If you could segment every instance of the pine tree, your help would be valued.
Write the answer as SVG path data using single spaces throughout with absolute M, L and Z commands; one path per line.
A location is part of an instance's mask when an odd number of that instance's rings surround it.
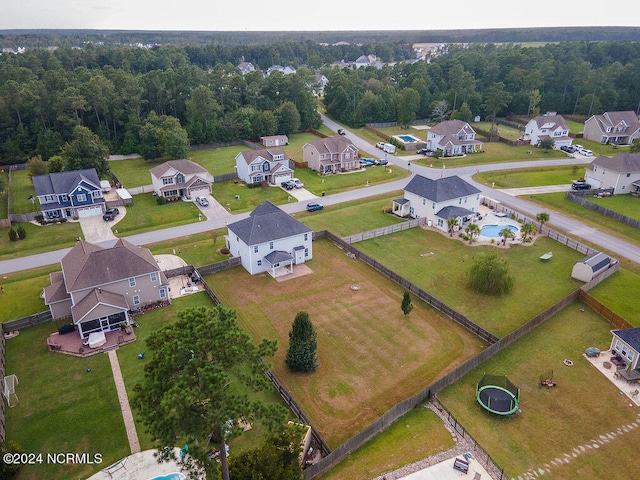
M 317 367 L 316 346 L 316 333 L 312 323 L 307 312 L 301 311 L 295 317 L 289 336 L 290 341 L 285 361 L 290 370 L 294 371 L 309 372 L 313 371 Z
M 413 308 L 410 295 L 408 291 L 405 291 L 404 294 L 401 306 L 402 312 L 403 310 L 404 315 L 408 315 L 411 311 Z

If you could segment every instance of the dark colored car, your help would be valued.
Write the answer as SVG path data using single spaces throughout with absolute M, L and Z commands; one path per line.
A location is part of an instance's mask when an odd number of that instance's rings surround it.
M 340 135 L 346 135 L 346 133 L 344 129 L 338 129 L 337 133 Z
M 585 182 L 576 182 L 572 184 L 571 188 L 574 190 L 582 190 L 591 189 L 591 185 Z
M 417 150 L 417 152 L 415 153 L 422 155 L 426 155 L 433 152 L 432 151 L 432 150 L 425 148 L 424 148 Z
M 306 207 L 307 211 L 311 212 L 321 210 L 325 207 L 322 204 L 318 203 L 308 203 Z
M 384 159 L 379 159 L 375 161 L 375 165 L 378 165 L 383 166 L 388 164 L 389 163 L 388 160 Z
M 286 181 L 281 183 L 281 187 L 287 189 L 287 190 L 291 190 L 295 188 L 296 186 L 294 181 L 292 180 L 288 180 Z
M 376 164 L 374 159 L 372 158 L 360 158 L 359 162 L 361 166 L 365 167 L 372 166 Z
M 114 219 L 119 213 L 119 209 L 117 208 L 111 208 L 107 210 L 106 210 L 104 214 L 103 215 L 103 220 L 108 221 L 114 220 Z

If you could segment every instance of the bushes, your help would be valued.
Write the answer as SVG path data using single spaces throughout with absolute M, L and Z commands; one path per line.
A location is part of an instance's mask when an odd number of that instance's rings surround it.
M 19 240 L 19 238 L 17 232 L 12 228 L 11 227 L 8 233 L 10 242 L 11 241 L 15 241 Z
M 158 205 L 163 205 L 167 203 L 167 199 L 164 197 L 161 196 L 157 197 L 156 201 Z
M 8 233 L 10 241 L 16 241 L 20 240 L 25 239 L 27 235 L 26 231 L 22 225 L 18 225 L 17 230 L 12 227 L 11 227 Z

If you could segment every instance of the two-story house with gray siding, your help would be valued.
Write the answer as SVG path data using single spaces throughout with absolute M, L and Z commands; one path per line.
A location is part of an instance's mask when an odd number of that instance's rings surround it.
M 290 166 L 290 161 L 282 147 L 272 147 L 263 149 L 242 151 L 236 155 L 236 166 L 238 177 L 247 184 L 265 181 L 273 185 L 277 185 L 292 178 L 294 172 Z
M 100 181 L 95 168 L 74 171 L 58 172 L 45 175 L 33 176 L 32 180 L 36 195 L 40 205 L 40 210 L 45 220 L 49 220 L 65 218 L 82 218 L 95 215 L 102 215 L 105 210 L 105 201 L 102 195 Z
M 395 214 L 404 217 L 409 216 L 415 218 L 426 218 L 428 223 L 437 227 L 444 232 L 448 231 L 448 218 L 456 218 L 460 227 L 473 218 L 479 209 L 481 195 L 479 190 L 457 176 L 446 177 L 433 180 L 416 174 L 404 189 L 404 198 L 393 200 L 392 209 Z
M 44 301 L 49 307 L 54 319 L 70 317 L 80 333 L 81 338 L 87 338 L 91 332 L 106 332 L 118 329 L 122 323 L 131 324 L 129 310 L 160 301 L 170 301 L 168 280 L 151 253 L 148 249 L 136 246 L 120 238 L 112 248 L 106 248 L 80 240 L 61 260 L 62 271 L 50 273 L 51 284 L 44 289 Z
M 631 145 L 636 138 L 640 138 L 640 122 L 638 116 L 634 111 L 618 111 L 616 112 L 606 112 L 600 115 L 594 115 L 585 121 L 585 126 L 583 132 L 583 137 L 604 144 L 627 145 Z
M 167 198 L 174 198 L 185 197 L 190 199 L 194 199 L 199 196 L 206 196 L 210 194 L 212 190 L 213 177 L 208 171 L 196 163 L 186 159 L 180 159 L 178 160 L 171 160 L 155 167 L 150 170 L 153 188 L 156 195 Z
M 232 255 L 241 257 L 241 262 L 245 269 L 252 275 L 268 271 L 272 276 L 276 277 L 276 270 L 283 267 L 293 271 L 293 266 L 304 263 L 312 258 L 312 230 L 267 200 L 254 209 L 248 218 L 239 221 L 228 225 L 228 232 L 226 236 L 226 244 Z
M 358 149 L 350 140 L 343 136 L 334 136 L 312 141 L 303 145 L 303 159 L 307 164 L 309 168 L 322 174 L 334 173 L 359 169 L 360 165 L 358 155 Z
M 640 153 L 620 153 L 612 157 L 607 157 L 602 155 L 595 158 L 586 168 L 585 178 L 586 182 L 590 184 L 592 188 L 603 188 L 601 189 L 613 188 L 613 195 L 630 193 L 636 195 L 640 195 Z
M 438 150 L 444 151 L 445 155 L 460 155 L 468 153 L 481 152 L 483 143 L 475 139 L 476 132 L 468 123 L 460 120 L 446 120 L 430 128 L 427 134 L 427 148 L 433 151 Z

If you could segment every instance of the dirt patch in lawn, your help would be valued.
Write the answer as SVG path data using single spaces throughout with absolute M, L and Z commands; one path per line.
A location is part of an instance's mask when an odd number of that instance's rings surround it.
M 327 241 L 316 241 L 313 246 L 312 274 L 296 278 L 293 282 L 277 282 L 267 274 L 252 276 L 240 267 L 207 277 L 208 282 L 226 305 L 237 309 L 239 321 L 258 342 L 262 338 L 278 338 L 279 350 L 272 362 L 274 373 L 293 395 L 332 448 L 361 430 L 397 403 L 415 394 L 486 347 L 484 343 L 467 331 L 415 298 L 413 311 L 405 317 L 400 307 L 403 293 L 401 288 L 359 261 L 348 258 L 344 251 Z M 317 333 L 318 370 L 309 374 L 291 374 L 284 364 L 292 322 L 299 311 L 308 311 Z

